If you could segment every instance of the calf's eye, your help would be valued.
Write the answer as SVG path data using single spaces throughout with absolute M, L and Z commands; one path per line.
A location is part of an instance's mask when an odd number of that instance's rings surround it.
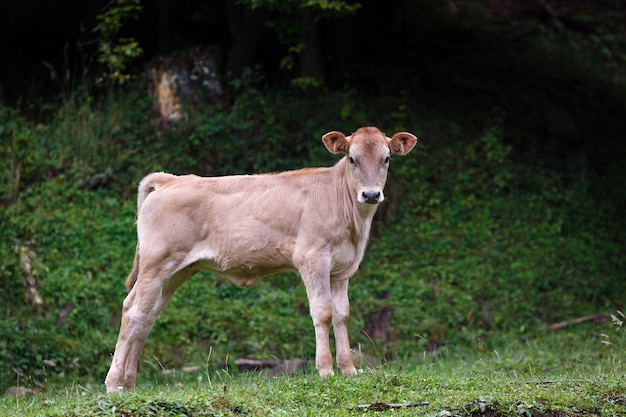
M 349 161 L 351 165 L 355 165 L 355 161 L 350 155 L 349 160 Z

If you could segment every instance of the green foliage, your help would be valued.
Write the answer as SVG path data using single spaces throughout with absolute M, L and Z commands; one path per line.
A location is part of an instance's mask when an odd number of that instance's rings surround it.
M 100 35 L 98 46 L 98 61 L 105 66 L 107 74 L 99 79 L 100 82 L 108 82 L 120 84 L 124 84 L 130 81 L 131 75 L 127 73 L 127 67 L 134 59 L 142 55 L 143 51 L 138 42 L 133 37 L 120 37 L 120 33 L 125 23 L 129 20 L 136 19 L 142 11 L 142 7 L 139 0 L 113 0 L 105 11 L 97 16 L 98 24 L 94 27 L 94 31 Z
M 114 326 L 102 326 L 119 315 L 120 300 L 124 297 L 123 279 L 130 261 L 126 255 L 134 250 L 133 220 L 136 206 L 133 200 L 119 197 L 133 193 L 137 179 L 134 165 L 145 139 L 145 107 L 141 107 L 142 99 L 131 99 L 126 105 L 111 95 L 105 102 L 97 103 L 78 94 L 64 103 L 49 124 L 33 125 L 16 111 L 4 107 L 0 108 L 2 137 L 0 151 L 9 163 L 0 184 L 5 209 L 0 217 L 0 251 L 3 261 L 0 267 L 0 278 L 4 289 L 0 297 L 2 307 L 0 356 L 4 365 L 0 369 L 0 377 L 7 383 L 17 381 L 36 386 L 51 378 L 86 375 L 97 378 L 105 371 L 106 362 L 96 363 L 95 358 L 106 358 L 115 338 Z M 30 306 L 24 291 L 23 281 L 29 276 L 34 279 L 44 303 L 41 307 Z M 28 247 L 29 254 L 27 271 L 20 250 Z M 125 95 L 125 101 L 134 96 L 132 92 Z M 143 156 L 142 162 L 151 163 Z
M 626 295 L 620 281 L 624 266 L 621 211 L 624 197 L 618 190 L 619 176 L 607 178 L 589 171 L 583 182 L 553 171 L 526 167 L 515 161 L 513 148 L 505 142 L 499 120 L 485 123 L 479 133 L 470 135 L 461 125 L 448 121 L 416 120 L 412 105 L 381 103 L 351 91 L 333 92 L 315 97 L 268 89 L 253 71 L 232 84 L 229 101 L 213 112 L 193 114 L 188 123 L 154 136 L 145 122 L 147 107 L 135 91 L 97 103 L 77 97 L 64 105 L 49 124 L 35 126 L 9 109 L 3 109 L 4 154 L 22 167 L 20 184 L 13 186 L 6 178 L 2 190 L 8 205 L 2 220 L 0 251 L 4 260 L 0 272 L 3 283 L 0 355 L 7 367 L 0 368 L 0 380 L 34 386 L 74 378 L 102 381 L 117 334 L 125 279 L 134 251 L 135 185 L 145 172 L 160 170 L 217 175 L 273 171 L 334 163 L 320 143 L 321 134 L 340 127 L 349 133 L 361 125 L 374 124 L 417 133 L 423 144 L 408 157 L 393 159 L 388 187 L 388 203 L 382 206 L 369 251 L 351 286 L 352 316 L 350 332 L 353 344 L 383 360 L 395 358 L 411 362 L 435 347 L 470 346 L 480 340 L 513 330 L 526 336 L 538 325 L 620 307 Z M 145 348 L 141 369 L 142 378 L 188 363 L 204 364 L 209 356 L 216 365 L 241 356 L 311 359 L 314 355 L 314 338 L 303 285 L 294 273 L 274 277 L 242 291 L 221 277 L 200 273 L 180 288 L 154 328 Z M 21 244 L 33 249 L 35 277 L 45 306 L 39 311 L 32 308 L 24 295 L 18 252 Z M 391 310 L 387 344 L 371 339 L 364 332 L 381 310 Z M 93 175 L 110 170 L 111 175 L 96 187 L 86 187 Z M 27 149 L 16 144 L 37 143 Z
M 18 195 L 23 173 L 34 161 L 34 151 L 36 129 L 29 125 L 24 117 L 16 110 L 4 107 L 0 107 L 0 157 L 4 161 L 4 167 L 0 174 L 0 195 L 3 202 L 15 201 Z
M 108 365 L 109 352 L 113 349 L 124 292 L 123 282 L 134 254 L 134 185 L 144 173 L 154 170 L 219 174 L 264 172 L 333 163 L 318 140 L 324 132 L 344 126 L 347 133 L 370 121 L 400 129 L 419 123 L 423 138 L 436 137 L 440 122 L 417 121 L 407 104 L 385 113 L 378 103 L 350 91 L 330 93 L 320 98 L 269 90 L 253 72 L 233 84 L 232 101 L 212 113 L 198 114 L 190 122 L 158 137 L 149 134 L 141 111 L 113 97 L 102 103 L 75 101 L 64 106 L 50 125 L 34 126 L 8 109 L 4 109 L 5 154 L 22 166 L 21 183 L 12 186 L 7 175 L 3 190 L 8 205 L 1 222 L 5 316 L 0 323 L 4 337 L 0 352 L 7 367 L 0 369 L 3 381 L 29 381 L 33 385 L 69 377 L 102 379 Z M 618 307 L 626 295 L 620 279 L 624 266 L 619 210 L 624 198 L 618 193 L 597 197 L 611 187 L 607 180 L 589 173 L 582 183 L 553 172 L 529 169 L 514 161 L 511 146 L 504 143 L 502 129 L 496 121 L 468 139 L 465 128 L 449 122 L 440 145 L 430 138 L 409 157 L 393 159 L 388 194 L 390 204 L 383 207 L 368 254 L 351 287 L 353 344 L 387 358 L 415 358 L 422 354 L 424 340 L 431 346 L 473 345 L 477 338 L 514 329 L 524 334 L 537 325 Z M 142 373 L 177 367 L 184 363 L 203 363 L 210 354 L 218 364 L 236 356 L 313 358 L 314 339 L 303 287 L 294 273 L 275 277 L 244 291 L 211 274 L 200 274 L 183 285 L 157 323 L 145 349 Z M 35 276 L 45 306 L 35 314 L 24 297 L 17 248 L 23 243 L 33 248 Z M 362 332 L 382 309 L 392 310 L 388 344 L 372 341 Z M 98 188 L 85 187 L 84 178 L 111 169 L 114 174 Z M 137 103 L 133 91 L 127 103 Z
M 602 343 L 613 348 L 618 352 L 626 352 L 626 326 L 623 325 L 626 318 L 623 312 L 617 309 L 615 313 L 610 315 L 612 329 L 608 332 L 600 334 Z
M 387 348 L 403 357 L 414 353 L 414 348 L 405 341 L 425 339 L 435 345 L 453 342 L 469 343 L 482 333 L 517 328 L 521 334 L 537 324 L 554 322 L 620 305 L 626 294 L 615 281 L 625 266 L 619 251 L 623 246 L 623 239 L 611 232 L 612 225 L 621 220 L 588 193 L 595 185 L 570 183 L 542 172 L 528 172 L 508 158 L 510 148 L 503 143 L 493 128 L 475 141 L 441 149 L 445 156 L 417 156 L 421 170 L 412 186 L 406 187 L 393 224 L 383 235 L 373 241 L 358 276 L 353 279 L 352 302 L 369 306 L 362 312 L 368 316 L 385 307 L 393 310 L 391 330 L 391 342 Z M 449 167 L 437 166 L 436 176 L 430 176 L 427 159 L 449 162 Z M 370 303 L 372 297 L 381 301 Z
M 38 271 L 35 276 L 44 304 L 42 312 L 30 307 L 23 296 L 18 297 L 21 278 L 11 248 L 3 247 L 3 255 L 7 261 L 3 266 L 4 279 L 13 290 L 2 294 L 6 321 L 1 321 L 3 338 L 0 355 L 8 367 L 0 369 L 3 380 L 37 385 L 52 377 L 77 376 L 97 377 L 105 371 L 106 363 L 94 363 L 94 358 L 107 357 L 108 347 L 115 339 L 114 331 L 103 326 L 119 308 L 119 302 L 124 296 L 123 276 L 126 272 L 127 253 L 132 253 L 132 223 L 134 206 L 131 202 L 123 208 L 118 200 L 93 191 L 71 191 L 71 198 L 65 184 L 44 184 L 29 190 L 32 194 L 22 196 L 19 213 L 14 213 L 9 219 L 3 234 L 10 241 L 25 240 L 34 248 L 37 255 Z
M 374 108 L 366 114 L 355 92 L 332 92 L 320 97 L 302 96 L 297 92 L 292 95 L 266 88 L 256 71 L 249 70 L 244 73 L 243 78 L 232 83 L 232 101 L 214 113 L 198 112 L 193 114 L 188 125 L 179 126 L 169 132 L 165 132 L 161 144 L 165 158 L 173 158 L 166 162 L 167 169 L 178 173 L 192 172 L 216 175 L 268 172 L 300 168 L 308 164 L 329 165 L 332 161 L 321 144 L 321 136 L 328 131 L 336 129 L 341 125 L 354 130 L 360 126 L 367 124 L 370 118 L 376 118 Z
M 302 0 L 285 2 L 274 0 L 239 0 L 238 3 L 253 9 L 255 8 L 264 7 L 273 10 L 292 13 L 300 9 L 309 8 L 325 12 L 339 14 L 347 14 L 356 12 L 361 6 L 361 4 L 357 2 L 340 0 Z
M 426 356 L 474 346 L 491 353 L 493 340 L 504 334 L 531 339 L 547 324 L 587 314 L 622 311 L 626 290 L 622 284 L 625 265 L 623 166 L 604 157 L 623 148 L 584 146 L 567 148 L 531 123 L 544 115 L 528 109 L 557 98 L 580 105 L 582 88 L 570 90 L 549 84 L 545 94 L 516 83 L 505 93 L 512 101 L 502 101 L 505 95 L 446 95 L 443 105 L 427 94 L 405 91 L 388 97 L 349 90 L 312 91 L 309 79 L 296 80 L 289 88 L 276 88 L 252 69 L 230 84 L 221 105 L 189 111 L 189 121 L 160 132 L 149 124 L 149 100 L 141 87 L 129 84 L 127 90 L 98 99 L 76 90 L 44 121 L 33 122 L 16 110 L 0 106 L 0 156 L 6 162 L 0 174 L 0 192 L 4 209 L 0 221 L 0 279 L 2 283 L 0 327 L 0 388 L 15 384 L 47 387 L 69 381 L 103 381 L 115 343 L 125 291 L 123 281 L 131 265 L 135 244 L 135 184 L 150 171 L 220 175 L 277 171 L 308 166 L 330 166 L 335 160 L 320 143 L 321 134 L 334 129 L 349 133 L 364 125 L 378 125 L 390 135 L 396 131 L 409 130 L 420 138 L 420 146 L 406 158 L 393 158 L 385 201 L 375 222 L 371 245 L 349 291 L 352 300 L 351 343 L 382 361 L 396 359 L 409 366 Z M 212 274 L 198 274 L 179 289 L 149 337 L 141 363 L 140 382 L 162 381 L 161 369 L 209 362 L 207 373 L 240 356 L 312 359 L 314 355 L 314 336 L 303 286 L 295 274 L 280 275 L 243 290 Z M 553 73 L 585 78 L 593 94 L 601 94 L 608 73 L 592 76 L 598 68 L 555 39 L 539 41 L 513 61 L 527 72 L 529 56 L 545 64 L 526 77 L 553 80 Z M 580 111 L 584 138 L 616 138 L 614 118 L 604 118 L 612 104 L 621 104 L 618 87 L 609 104 L 597 101 L 601 123 Z M 538 367 L 527 354 L 500 356 L 491 369 L 506 375 L 537 374 Z M 331 400 L 334 379 L 293 392 L 285 401 L 296 403 Z M 587 356 L 597 357 L 599 352 L 623 354 L 623 330 L 603 331 L 607 336 Z M 368 398 L 385 394 L 384 386 L 404 387 L 402 376 L 382 374 L 363 380 L 377 388 Z M 391 312 L 386 342 L 370 339 L 366 333 L 383 310 Z M 531 396 L 508 401 L 505 408 L 519 415 L 547 408 Z M 473 396 L 457 403 L 472 410 L 503 409 L 499 402 Z M 23 283 L 27 274 L 35 279 L 44 305 L 31 307 Z M 186 404 L 131 401 L 130 406 L 179 413 Z M 428 374 L 428 367 L 420 390 L 439 387 L 448 375 Z M 127 406 L 108 399 L 93 401 L 102 413 Z M 110 18 L 111 38 L 129 11 L 119 10 Z M 29 249 L 30 272 L 23 267 L 22 248 Z M 458 385 L 479 383 L 463 375 Z M 309 398 L 311 388 L 327 397 Z M 576 63 L 561 71 L 559 66 L 564 61 Z
M 311 19 L 318 21 L 325 18 L 336 18 L 349 15 L 354 15 L 361 7 L 361 3 L 341 0 L 309 0 L 287 1 L 265 0 L 240 0 L 239 3 L 250 9 L 262 8 L 269 12 L 263 24 L 274 33 L 280 43 L 287 49 L 287 53 L 280 61 L 278 66 L 281 71 L 291 73 L 297 66 L 298 57 L 302 54 L 305 49 L 314 46 L 306 43 L 317 38 L 304 39 L 303 32 L 303 25 L 299 17 L 304 13 L 310 13 Z M 304 90 L 319 87 L 324 83 L 320 78 L 323 74 L 311 74 L 313 75 L 296 76 L 291 80 L 291 84 Z

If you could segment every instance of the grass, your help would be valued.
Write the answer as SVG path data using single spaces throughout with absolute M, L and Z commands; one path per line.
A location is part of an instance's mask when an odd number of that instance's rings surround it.
M 157 133 L 149 121 L 151 102 L 141 82 L 127 91 L 91 96 L 81 89 L 46 107 L 45 116 L 26 116 L 0 105 L 0 159 L 7 161 L 0 175 L 0 279 L 0 393 L 14 384 L 42 390 L 23 398 L 0 398 L 0 416 L 286 415 L 352 415 L 367 414 L 446 416 L 626 416 L 626 384 L 623 360 L 626 344 L 622 315 L 599 325 L 577 325 L 576 332 L 536 330 L 551 323 L 624 308 L 625 245 L 623 143 L 623 85 L 615 75 L 624 68 L 617 58 L 608 71 L 596 66 L 608 59 L 590 59 L 583 44 L 561 31 L 555 38 L 529 36 L 529 44 L 510 55 L 508 43 L 487 42 L 483 52 L 472 42 L 449 43 L 449 37 L 441 37 L 431 64 L 402 81 L 400 97 L 379 96 L 349 88 L 308 95 L 269 84 L 254 72 L 234 83 L 223 106 L 198 109 L 188 124 Z M 389 133 L 406 129 L 420 136 L 420 148 L 409 158 L 394 160 L 385 204 L 363 266 L 351 285 L 351 341 L 385 364 L 351 378 L 337 377 L 320 380 L 311 367 L 296 376 L 275 378 L 225 371 L 219 367 L 229 357 L 310 358 L 314 351 L 314 339 L 303 286 L 295 276 L 275 277 L 245 291 L 212 277 L 196 277 L 181 288 L 155 326 L 144 350 L 136 394 L 106 396 L 102 383 L 116 339 L 125 280 L 135 248 L 136 183 L 151 170 L 216 175 L 272 171 L 332 163 L 318 137 L 332 129 L 348 130 L 367 124 L 379 125 Z M 435 78 L 430 86 L 428 72 L 472 77 L 483 72 L 485 62 L 498 62 L 488 73 L 501 74 L 502 89 L 486 94 Z M 575 138 L 545 131 L 553 108 L 571 115 L 578 129 Z M 24 295 L 25 270 L 35 279 L 45 305 L 35 312 Z M 385 342 L 369 340 L 366 331 L 387 311 L 392 311 Z M 203 365 L 199 372 L 163 374 L 160 369 Z M 385 408 L 385 404 L 429 402 L 408 408 Z M 20 249 L 28 248 L 30 268 L 21 266 Z M 440 345 L 438 353 L 424 352 L 425 345 Z M 489 33 L 477 32 L 466 40 L 483 39 Z M 515 328 L 520 334 L 501 336 Z
M 140 372 L 139 385 L 134 394 L 105 395 L 101 387 L 95 388 L 77 383 L 68 387 L 53 388 L 43 393 L 28 397 L 1 399 L 0 416 L 231 416 L 239 415 L 260 416 L 283 415 L 312 416 L 349 416 L 363 414 L 434 416 L 569 416 L 622 416 L 626 414 L 626 386 L 623 339 L 613 344 L 602 343 L 606 336 L 600 336 L 597 325 L 584 325 L 575 332 L 541 332 L 529 338 L 508 337 L 501 341 L 479 341 L 473 349 L 441 350 L 435 355 L 428 352 L 417 353 L 414 360 L 388 363 L 374 369 L 365 369 L 353 378 L 337 376 L 321 380 L 311 368 L 298 375 L 268 378 L 260 374 L 237 374 L 223 370 L 171 375 L 148 378 Z M 396 407 L 397 403 L 415 405 L 408 407 Z

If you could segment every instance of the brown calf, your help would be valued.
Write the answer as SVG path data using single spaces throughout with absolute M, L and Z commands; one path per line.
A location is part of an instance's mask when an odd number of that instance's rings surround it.
M 323 135 L 323 143 L 331 153 L 347 155 L 332 167 L 305 169 L 274 174 L 204 178 L 193 175 L 178 176 L 156 172 L 145 177 L 139 185 L 137 226 L 138 242 L 133 268 L 126 282 L 129 292 L 123 304 L 121 327 L 111 366 L 105 381 L 108 392 L 134 389 L 139 357 L 149 333 L 157 317 L 183 282 L 200 270 L 210 270 L 227 276 L 239 287 L 251 286 L 258 279 L 278 272 L 291 270 L 299 272 L 305 285 L 316 336 L 316 367 L 321 377 L 334 374 L 329 344 L 329 327 L 333 325 L 336 344 L 337 365 L 345 376 L 356 373 L 350 349 L 347 328 L 349 314 L 348 279 L 357 271 L 365 250 L 377 205 L 384 199 L 383 190 L 387 177 L 390 155 L 405 155 L 415 146 L 416 138 L 411 133 L 401 132 L 388 139 L 377 127 L 359 128 L 351 137 L 335 131 Z

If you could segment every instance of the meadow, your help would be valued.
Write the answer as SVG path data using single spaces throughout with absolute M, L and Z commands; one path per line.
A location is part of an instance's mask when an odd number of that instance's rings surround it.
M 351 378 L 336 376 L 321 380 L 311 366 L 295 375 L 270 377 L 262 372 L 239 373 L 235 370 L 213 369 L 207 365 L 190 373 L 180 372 L 141 379 L 135 393 L 106 395 L 98 384 L 54 385 L 44 393 L 0 400 L 0 413 L 4 416 L 234 416 L 242 415 L 257 416 L 295 415 L 314 416 L 393 415 L 437 416 L 511 416 L 534 417 L 623 416 L 626 411 L 626 390 L 623 329 L 608 329 L 608 334 L 601 336 L 596 332 L 611 326 L 607 322 L 603 326 L 585 325 L 575 331 L 565 330 L 539 333 L 532 339 L 502 340 L 495 344 L 489 341 L 480 342 L 471 348 L 441 350 L 435 353 L 424 351 L 420 359 L 407 363 L 397 362 L 362 364 L 359 374 Z
M 186 121 L 166 125 L 158 123 L 143 79 L 135 76 L 122 86 L 65 85 L 57 98 L 0 105 L 0 199 L 3 209 L 0 218 L 0 392 L 22 389 L 29 395 L 0 399 L 0 416 L 285 415 L 351 415 L 364 413 L 439 416 L 617 416 L 626 414 L 624 311 L 626 258 L 624 110 L 623 56 L 595 50 L 599 40 L 560 32 L 525 38 L 523 51 L 498 42 L 499 37 L 479 24 L 466 29 L 481 39 L 479 52 L 472 43 L 456 43 L 453 55 L 482 70 L 485 62 L 493 63 L 498 87 L 484 91 L 485 84 L 442 82 L 437 74 L 458 71 L 457 60 L 437 68 L 432 86 L 421 78 L 405 90 L 382 84 L 381 89 L 316 87 L 272 82 L 255 68 L 224 84 L 224 95 L 206 105 L 190 104 Z M 124 285 L 135 249 L 136 185 L 145 174 L 156 171 L 210 175 L 250 174 L 333 164 L 337 159 L 324 150 L 320 136 L 333 129 L 349 133 L 365 125 L 376 125 L 388 134 L 408 130 L 420 139 L 410 157 L 392 159 L 386 197 L 374 222 L 370 246 L 350 288 L 351 306 L 350 343 L 369 358 L 356 377 L 319 379 L 310 364 L 293 376 L 266 377 L 263 373 L 239 373 L 234 362 L 240 358 L 284 361 L 296 358 L 308 363 L 314 355 L 314 337 L 303 285 L 295 274 L 282 274 L 243 290 L 212 274 L 199 274 L 180 288 L 152 330 L 141 360 L 136 393 L 106 396 L 102 387 L 119 327 Z M 441 49 L 446 48 L 446 39 L 433 37 Z

